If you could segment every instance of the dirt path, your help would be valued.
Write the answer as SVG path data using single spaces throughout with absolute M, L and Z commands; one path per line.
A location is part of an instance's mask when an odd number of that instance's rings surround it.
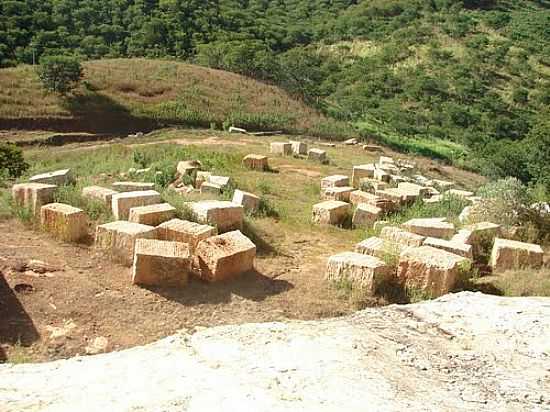
M 279 255 L 259 256 L 257 260 L 257 272 L 246 274 L 231 283 L 208 284 L 193 279 L 185 289 L 144 289 L 130 284 L 131 270 L 114 264 L 92 247 L 62 244 L 52 239 L 46 234 L 34 231 L 15 221 L 0 222 L 0 233 L 4 234 L 0 246 L 0 267 L 5 281 L 0 282 L 0 340 L 9 361 L 42 361 L 67 357 L 94 351 L 94 342 L 103 342 L 102 350 L 110 351 L 148 343 L 171 334 L 182 328 L 190 329 L 215 325 L 282 320 L 289 318 L 311 319 L 348 313 L 352 310 L 347 301 L 338 299 L 322 278 L 325 262 L 323 253 L 318 252 L 323 241 L 301 237 L 297 239 L 282 239 Z M 43 268 L 32 270 L 26 268 L 30 260 L 38 260 L 46 264 L 48 271 L 41 273 Z

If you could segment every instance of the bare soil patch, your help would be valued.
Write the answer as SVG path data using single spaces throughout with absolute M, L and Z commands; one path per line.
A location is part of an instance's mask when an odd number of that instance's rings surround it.
M 117 265 L 90 246 L 62 244 L 50 238 L 47 234 L 34 231 L 12 220 L 0 222 L 0 230 L 4 235 L 0 244 L 0 264 L 2 275 L 0 285 L 0 342 L 3 348 L 3 358 L 12 361 L 44 361 L 93 352 L 90 347 L 97 338 L 106 338 L 105 351 L 117 350 L 151 342 L 185 328 L 191 329 L 216 325 L 271 321 L 289 319 L 312 319 L 349 313 L 354 310 L 347 301 L 338 299 L 335 292 L 322 279 L 325 261 L 318 249 L 322 241 L 305 238 L 285 239 L 279 245 L 280 255 L 258 256 L 255 272 L 245 274 L 235 281 L 210 284 L 194 279 L 183 289 L 147 289 L 130 285 L 131 269 Z M 33 260 L 42 262 L 46 270 L 33 270 L 28 263 Z

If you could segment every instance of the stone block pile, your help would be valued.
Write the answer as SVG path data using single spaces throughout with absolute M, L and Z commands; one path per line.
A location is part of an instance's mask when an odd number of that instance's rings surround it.
M 229 279 L 253 269 L 256 252 L 256 246 L 242 232 L 244 211 L 256 211 L 259 207 L 261 199 L 251 193 L 236 190 L 233 201 L 206 200 L 188 203 L 195 221 L 187 221 L 176 218 L 177 208 L 164 202 L 152 183 L 123 181 L 113 183 L 111 188 L 99 186 L 90 186 L 82 188 L 82 197 L 108 205 L 115 221 L 95 226 L 95 247 L 105 252 L 113 261 L 132 268 L 132 282 L 143 286 L 178 287 L 186 284 L 190 275 L 195 275 L 210 282 Z M 85 211 L 67 204 L 53 203 L 58 185 L 74 184 L 75 180 L 69 169 L 34 176 L 32 182 L 13 185 L 12 191 L 15 202 L 21 207 L 29 209 L 40 221 L 41 227 L 59 240 L 69 242 L 81 242 L 89 236 L 89 221 Z M 209 184 L 222 192 L 230 187 L 232 179 L 202 171 L 200 161 L 180 161 L 177 166 L 178 180 L 191 180 L 194 187 L 199 181 L 199 188 Z M 243 159 L 243 166 L 260 171 L 268 170 L 267 157 L 253 155 Z
M 452 291 L 462 279 L 470 275 L 473 264 L 482 265 L 488 262 L 494 273 L 525 267 L 538 268 L 543 264 L 543 249 L 538 245 L 502 239 L 501 225 L 490 222 L 483 222 L 458 228 L 443 217 L 420 218 L 412 219 L 398 226 L 389 224 L 385 219 L 390 214 L 408 207 L 418 201 L 433 203 L 439 202 L 447 196 L 456 196 L 474 203 L 478 201 L 473 192 L 455 188 L 454 182 L 432 179 L 419 175 L 409 175 L 415 166 L 382 155 L 378 162 L 353 166 L 350 179 L 345 175 L 328 176 L 321 179 L 321 199 L 326 201 L 313 205 L 312 221 L 319 224 L 341 225 L 344 215 L 353 213 L 352 226 L 362 228 L 373 229 L 380 235 L 370 237 L 357 244 L 353 253 L 347 252 L 331 257 L 327 266 L 327 279 L 340 282 L 344 279 L 360 288 L 364 287 L 361 280 L 362 267 L 355 254 L 370 256 L 383 262 L 390 270 L 390 276 L 395 284 L 422 296 L 436 297 Z

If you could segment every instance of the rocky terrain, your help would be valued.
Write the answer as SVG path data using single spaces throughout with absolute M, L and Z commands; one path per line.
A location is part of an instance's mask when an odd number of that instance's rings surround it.
M 335 319 L 216 327 L 190 332 L 184 331 L 146 346 L 84 358 L 80 357 L 48 363 L 0 366 L 0 404 L 2 412 L 29 411 L 215 411 L 219 410 L 268 411 L 298 410 L 325 411 L 343 410 L 348 411 L 382 410 L 436 411 L 537 411 L 550 410 L 550 298 L 506 298 L 464 292 L 444 296 L 436 300 L 418 304 L 366 309 L 350 316 Z

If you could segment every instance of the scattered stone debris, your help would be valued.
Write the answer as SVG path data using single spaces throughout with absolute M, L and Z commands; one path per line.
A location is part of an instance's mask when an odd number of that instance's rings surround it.
M 84 211 L 69 205 L 60 203 L 52 203 L 41 207 L 41 227 L 46 231 L 50 233 L 57 239 L 68 242 L 77 242 L 87 237 L 88 218 Z
M 377 237 L 371 237 L 362 241 L 355 246 L 355 252 L 376 257 L 382 259 L 390 266 L 396 267 L 397 265 L 400 253 L 407 247 Z
M 341 187 L 328 187 L 324 189 L 321 194 L 321 198 L 324 200 L 334 200 L 346 202 L 349 202 L 351 193 L 355 191 L 356 189 L 352 187 L 348 186 Z
M 161 197 L 159 193 L 153 190 L 146 190 L 142 191 L 125 192 L 116 194 L 112 196 L 112 211 L 113 215 L 116 220 L 125 220 L 129 218 L 130 209 L 135 207 L 144 206 L 161 203 Z
M 381 198 L 378 196 L 374 194 L 360 190 L 354 190 L 350 195 L 350 201 L 353 205 L 357 205 L 363 203 L 376 204 Z
M 243 206 L 244 210 L 248 212 L 253 212 L 258 210 L 260 206 L 260 198 L 254 194 L 236 189 L 232 201 L 232 202 L 239 205 Z
M 440 249 L 445 250 L 451 253 L 473 260 L 472 246 L 468 244 L 455 241 L 451 241 L 433 237 L 427 237 L 422 245 L 429 246 Z
M 328 162 L 328 159 L 326 151 L 319 149 L 317 149 L 313 148 L 315 149 L 310 149 L 308 152 L 308 160 L 312 161 L 316 161 L 324 164 Z
M 177 166 L 177 173 L 181 176 L 188 176 L 195 177 L 198 171 L 200 171 L 202 167 L 202 163 L 200 161 L 196 160 L 187 160 L 185 161 L 180 161 Z
M 189 204 L 199 223 L 214 225 L 220 233 L 237 230 L 242 230 L 244 213 L 244 209 L 243 206 L 227 201 L 206 200 Z
M 381 229 L 380 234 L 380 238 L 395 243 L 399 244 L 403 246 L 421 246 L 423 243 L 426 237 L 413 233 L 404 230 L 397 227 L 391 226 L 386 226 Z
M 35 216 L 39 211 L 42 206 L 53 202 L 54 198 L 54 194 L 57 188 L 56 185 L 37 183 L 23 183 L 19 184 L 15 184 L 12 188 L 12 196 L 15 203 L 19 206 L 30 210 Z
M 375 164 L 365 164 L 363 165 L 353 166 L 352 171 L 352 186 L 357 187 L 355 188 L 360 188 L 360 183 L 361 179 L 368 178 L 374 178 L 374 173 L 376 169 Z
M 164 222 L 174 218 L 176 214 L 176 208 L 167 203 L 162 203 L 158 204 L 155 204 L 130 208 L 129 219 L 130 222 L 139 223 L 152 226 L 157 226 Z
M 540 245 L 534 244 L 499 238 L 495 238 L 494 244 L 491 255 L 490 262 L 493 271 L 503 271 L 512 269 L 527 268 L 532 268 L 536 269 L 542 267 L 544 252 Z
M 474 193 L 469 191 L 454 189 L 450 189 L 445 192 L 448 195 L 454 196 L 466 199 L 471 197 L 474 196 Z
M 128 192 L 145 191 L 154 190 L 154 183 L 142 182 L 129 182 L 125 181 L 123 182 L 113 182 L 112 187 L 118 192 Z
M 297 141 L 290 141 L 292 147 L 292 151 L 294 155 L 302 156 L 303 155 L 307 155 L 308 153 L 308 147 L 306 143 L 305 142 Z
M 417 219 L 412 219 L 404 223 L 403 226 L 409 231 L 416 234 L 428 237 L 432 237 L 446 239 L 452 238 L 455 233 L 455 228 L 454 224 L 445 221 L 445 218 L 419 218 Z
M 28 180 L 32 183 L 38 183 L 54 185 L 61 186 L 70 184 L 74 182 L 74 180 L 71 169 L 56 170 L 58 171 L 49 172 L 33 176 Z
M 145 286 L 178 287 L 186 285 L 191 268 L 191 257 L 188 244 L 179 242 L 150 239 L 137 239 L 135 243 L 135 248 L 133 264 L 132 283 Z
M 272 142 L 270 146 L 270 152 L 273 154 L 284 156 L 288 156 L 292 154 L 292 147 L 291 143 L 285 142 Z
M 337 201 L 330 200 L 313 205 L 312 221 L 315 223 L 325 225 L 342 225 L 350 213 L 351 209 L 349 204 L 341 201 Z
M 446 251 L 428 246 L 422 246 L 420 247 L 411 247 L 404 249 L 400 256 L 397 275 L 398 279 L 410 293 L 418 292 L 428 297 L 438 297 L 450 292 L 455 286 L 457 281 L 463 274 L 469 270 L 471 264 L 470 260 Z
M 194 268 L 202 279 L 212 282 L 227 280 L 254 269 L 254 262 L 256 255 L 256 247 L 253 242 L 239 231 L 237 230 L 220 235 L 210 237 L 200 242 L 197 247 Z
M 328 176 L 322 179 L 321 182 L 321 189 L 324 189 L 334 187 L 340 187 L 349 186 L 349 177 L 344 175 L 331 175 L 333 176 Z
M 359 142 L 357 138 L 352 138 L 347 140 L 346 140 L 342 143 L 345 145 L 357 145 Z
M 105 337 L 102 336 L 94 338 L 85 348 L 85 351 L 87 355 L 94 355 L 105 352 L 107 351 L 109 344 L 109 340 Z
M 131 266 L 133 262 L 134 248 L 136 239 L 156 239 L 157 235 L 157 229 L 151 226 L 125 221 L 116 221 L 101 225 L 96 226 L 95 246 L 100 249 L 104 249 L 108 251 L 113 259 L 126 266 Z
M 361 290 L 365 295 L 372 296 L 374 295 L 378 286 L 391 275 L 391 268 L 381 260 L 375 257 L 363 254 L 352 252 L 345 252 L 330 257 L 327 264 L 326 279 L 333 282 L 350 282 L 353 288 Z
M 253 154 L 249 154 L 243 158 L 242 164 L 245 167 L 252 170 L 265 171 L 269 170 L 268 157 L 266 156 Z
M 223 191 L 221 186 L 214 183 L 208 182 L 203 182 L 200 187 L 200 193 L 203 194 L 207 194 L 220 195 Z
M 98 186 L 90 186 L 82 188 L 82 196 L 85 198 L 92 199 L 100 202 L 110 207 L 112 203 L 112 196 L 120 192 L 111 189 Z
M 375 222 L 380 219 L 381 216 L 383 216 L 384 211 L 380 208 L 371 204 L 365 203 L 359 203 L 353 215 L 352 223 L 354 227 L 372 227 Z
M 193 254 L 199 242 L 212 236 L 216 235 L 216 228 L 212 226 L 179 219 L 176 218 L 163 223 L 157 227 L 158 239 L 167 241 L 180 242 L 188 244 L 191 253 Z

